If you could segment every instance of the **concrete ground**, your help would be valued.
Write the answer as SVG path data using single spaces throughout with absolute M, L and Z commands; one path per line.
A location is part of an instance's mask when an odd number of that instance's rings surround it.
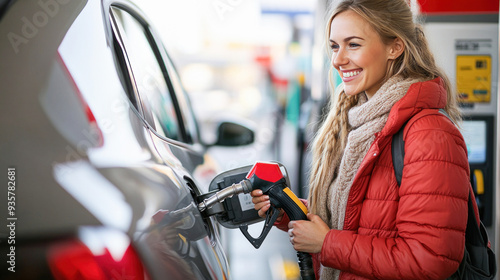
M 253 280 L 257 279 L 266 280 L 285 280 L 300 279 L 297 261 L 296 253 L 289 241 L 287 233 L 278 229 L 274 226 L 259 249 L 255 249 L 238 229 L 224 229 L 222 233 L 229 261 L 231 275 L 233 280 Z M 259 236 L 263 226 L 263 222 L 249 226 L 249 231 L 254 238 Z

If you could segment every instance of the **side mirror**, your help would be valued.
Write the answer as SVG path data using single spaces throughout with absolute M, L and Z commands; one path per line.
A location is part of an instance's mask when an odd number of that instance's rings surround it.
M 237 146 L 248 145 L 253 143 L 255 138 L 254 133 L 251 129 L 243 125 L 232 122 L 223 122 L 219 124 L 217 131 L 217 139 L 214 145 L 221 146 L 233 146 L 231 147 Z

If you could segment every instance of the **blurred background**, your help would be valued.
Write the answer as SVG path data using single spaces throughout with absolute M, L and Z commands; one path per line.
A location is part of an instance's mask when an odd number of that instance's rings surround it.
M 177 1 L 162 1 L 146 0 L 141 4 L 156 26 L 176 64 L 185 88 L 189 92 L 193 106 L 202 127 L 209 129 L 201 134 L 206 138 L 216 137 L 208 133 L 213 130 L 211 124 L 222 118 L 229 118 L 252 124 L 257 128 L 257 143 L 251 147 L 240 149 L 229 158 L 216 152 L 222 169 L 228 169 L 262 160 L 272 159 L 282 161 L 290 169 L 294 182 L 298 180 L 295 170 L 298 159 L 296 139 L 300 124 L 301 110 L 306 110 L 303 105 L 310 100 L 311 74 L 311 63 L 313 55 L 314 31 L 317 8 L 317 1 L 251 1 L 233 0 L 201 1 L 197 0 Z
M 140 6 L 150 17 L 175 62 L 185 88 L 189 92 L 194 109 L 203 130 L 201 134 L 209 144 L 216 136 L 209 134 L 220 119 L 228 119 L 243 123 L 255 129 L 256 141 L 253 145 L 231 149 L 212 147 L 210 151 L 222 171 L 264 160 L 277 160 L 287 167 L 293 190 L 299 197 L 307 197 L 308 145 L 316 129 L 329 94 L 328 75 L 329 61 L 324 48 L 324 27 L 329 0 L 162 0 L 142 0 Z M 469 151 L 475 158 L 470 158 L 473 180 L 480 184 L 477 193 L 483 221 L 489 230 L 490 240 L 498 244 L 498 231 L 495 227 L 495 178 L 496 129 L 498 78 L 498 0 L 462 1 L 445 0 L 425 1 L 409 0 L 413 10 L 423 16 L 423 23 L 429 42 L 439 64 L 449 75 L 453 85 L 462 95 L 462 107 L 466 120 L 463 133 L 468 143 Z M 286 233 L 274 229 L 259 250 L 254 249 L 238 230 L 222 229 L 222 234 L 234 279 L 296 279 L 298 275 L 295 252 L 289 243 Z M 257 236 L 263 224 L 256 224 L 251 229 Z M 485 134 L 490 129 L 494 134 Z M 333 80 L 340 83 L 336 75 Z

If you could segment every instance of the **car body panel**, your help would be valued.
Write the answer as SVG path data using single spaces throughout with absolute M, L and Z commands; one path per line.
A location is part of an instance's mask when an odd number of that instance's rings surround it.
M 50 244 L 61 237 L 79 238 L 82 229 L 94 228 L 98 237 L 98 228 L 125 233 L 133 245 L 152 279 L 175 275 L 174 279 L 230 279 L 228 264 L 220 244 L 215 219 L 202 218 L 194 197 L 208 190 L 208 184 L 204 185 L 216 172 L 212 161 L 206 156 L 197 136 L 188 143 L 167 139 L 157 134 L 147 120 L 147 109 L 130 101 L 131 94 L 124 82 L 125 74 L 116 59 L 116 43 L 111 26 L 109 10 L 111 4 L 126 8 L 145 21 L 145 16 L 130 1 L 64 0 L 32 1 L 21 0 L 13 3 L 0 21 L 0 35 L 10 40 L 0 40 L 0 83 L 2 87 L 0 107 L 1 113 L 1 167 L 5 170 L 9 167 L 15 168 L 17 173 L 16 204 L 16 239 Z M 0 232 L 0 240 L 5 240 L 10 233 L 4 227 Z M 6 199 L 2 194 L 0 203 L 7 206 Z M 0 218 L 6 220 L 6 212 L 2 211 Z M 26 254 L 17 257 L 30 259 Z

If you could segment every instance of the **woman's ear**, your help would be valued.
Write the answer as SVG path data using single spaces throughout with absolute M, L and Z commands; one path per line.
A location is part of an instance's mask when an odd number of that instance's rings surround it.
M 389 51 L 389 59 L 393 59 L 393 60 L 399 57 L 403 52 L 405 48 L 405 44 L 404 43 L 400 38 L 395 38 L 391 44 L 390 42 Z

